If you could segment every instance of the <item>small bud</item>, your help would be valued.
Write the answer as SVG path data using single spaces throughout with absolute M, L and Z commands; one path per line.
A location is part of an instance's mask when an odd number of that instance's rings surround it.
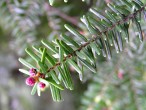
M 118 78 L 122 80 L 124 76 L 124 72 L 121 68 L 118 73 Z
M 34 85 L 36 81 L 33 77 L 29 77 L 25 80 L 27 81 L 25 81 L 28 86 L 34 86 Z
M 35 76 L 37 71 L 35 70 L 37 69 L 32 68 L 29 70 L 30 76 Z
M 84 31 L 79 31 L 80 34 L 84 34 Z
M 118 72 L 120 73 L 118 73 L 118 78 L 121 79 L 123 79 L 123 73 Z
M 39 86 L 42 90 L 43 89 L 46 87 L 46 83 L 45 85 L 42 81 L 41 83 L 40 81 Z

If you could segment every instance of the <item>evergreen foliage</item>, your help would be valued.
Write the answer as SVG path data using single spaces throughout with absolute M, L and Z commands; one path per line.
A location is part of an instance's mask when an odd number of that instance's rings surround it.
M 19 61 L 25 66 L 24 69 L 19 69 L 19 71 L 34 79 L 33 80 L 33 85 L 31 93 L 33 95 L 37 92 L 39 97 L 42 91 L 48 88 L 51 92 L 53 100 L 58 102 L 63 100 L 61 93 L 64 89 L 74 90 L 75 89 L 70 70 L 72 67 L 78 74 L 79 79 L 83 82 L 87 79 L 90 83 L 87 90 L 81 97 L 81 103 L 80 110 L 123 110 L 123 106 L 127 110 L 146 110 L 146 101 L 144 96 L 146 96 L 145 83 L 145 54 L 144 50 L 145 48 L 145 43 L 141 41 L 145 40 L 145 29 L 144 25 L 146 20 L 146 6 L 141 0 L 119 0 L 108 3 L 105 12 L 99 11 L 98 7 L 90 7 L 90 3 L 87 9 L 89 11 L 80 18 L 81 22 L 77 23 L 76 19 L 68 16 L 68 19 L 62 15 L 62 12 L 57 10 L 54 5 L 58 0 L 41 0 L 23 1 L 13 0 L 15 1 L 7 0 L 0 0 L 0 24 L 7 32 L 11 31 L 17 42 L 14 48 L 21 47 L 18 55 L 23 55 L 24 47 L 27 54 L 24 58 L 19 58 Z M 48 28 L 45 21 L 47 19 L 54 22 L 49 23 L 52 26 L 49 32 L 38 26 L 43 26 Z M 67 22 L 64 21 L 54 17 L 55 13 L 59 13 L 58 16 L 66 20 Z M 43 37 L 48 35 L 42 35 L 43 32 L 51 33 L 50 34 L 49 38 Z M 30 70 L 35 68 L 35 72 L 34 76 L 30 75 Z M 43 89 L 38 87 L 40 83 L 44 84 Z M 64 28 L 60 24 L 60 22 L 65 23 Z M 82 2 L 89 2 L 89 0 L 82 0 Z M 87 72 L 92 75 L 88 78 Z M 47 16 L 47 18 L 43 16 L 44 12 Z M 65 4 L 69 1 L 64 0 Z M 43 24 L 40 25 L 42 19 Z M 33 40 L 36 43 L 32 43 Z M 9 25 L 5 24 L 9 23 Z
M 45 75 L 45 79 L 38 79 L 50 86 L 52 96 L 55 101 L 61 101 L 60 90 L 63 90 L 63 85 L 68 89 L 73 90 L 74 87 L 68 66 L 70 65 L 79 73 L 79 77 L 82 82 L 83 78 L 84 68 L 87 68 L 96 74 L 97 70 L 96 60 L 100 54 L 109 59 L 111 59 L 112 54 L 110 50 L 114 47 L 116 49 L 117 53 L 123 51 L 123 43 L 125 39 L 129 43 L 129 31 L 128 33 L 129 25 L 134 25 L 136 26 L 138 33 L 137 32 L 140 41 L 143 41 L 143 35 L 141 27 L 141 19 L 145 14 L 145 5 L 141 1 L 137 0 L 126 1 L 124 0 L 120 0 L 118 4 L 108 4 L 110 11 L 105 10 L 105 15 L 100 14 L 97 9 L 91 8 L 89 13 L 81 18 L 81 20 L 85 25 L 90 33 L 92 37 L 88 37 L 88 38 L 83 35 L 77 30 L 70 25 L 66 24 L 64 26 L 70 33 L 69 35 L 62 33 L 61 35 L 61 39 L 56 39 L 51 42 L 44 40 L 41 41 L 44 46 L 36 47 L 38 46 L 32 46 L 32 48 L 27 48 L 26 51 L 35 62 L 36 60 L 36 65 L 33 65 L 21 58 L 19 60 L 21 63 L 30 68 L 33 67 Z M 71 37 L 72 35 L 78 37 L 81 41 L 76 41 Z M 20 69 L 20 71 L 27 74 L 28 73 L 25 69 Z M 32 92 L 37 89 L 34 85 Z M 50 1 L 51 5 L 53 1 Z

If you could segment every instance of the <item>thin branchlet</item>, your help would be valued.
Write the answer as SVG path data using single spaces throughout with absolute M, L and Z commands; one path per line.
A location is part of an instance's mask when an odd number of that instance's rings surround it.
M 87 46 L 92 42 L 96 41 L 97 39 L 101 37 L 101 35 L 107 32 L 112 30 L 118 25 L 120 25 L 128 21 L 129 20 L 134 18 L 137 14 L 141 12 L 145 9 L 146 5 L 145 5 L 138 10 L 124 18 L 118 21 L 113 24 L 111 24 L 113 25 L 107 28 L 103 31 L 98 34 L 98 36 L 93 35 L 93 38 L 91 39 L 87 42 L 83 44 L 77 49 L 73 52 L 64 57 L 63 62 L 57 62 L 54 66 L 49 68 L 47 71 L 48 72 L 52 71 L 53 70 L 57 67 L 59 66 L 68 59 L 74 57 L 72 56 L 76 56 L 76 52 L 79 52 L 80 51 Z

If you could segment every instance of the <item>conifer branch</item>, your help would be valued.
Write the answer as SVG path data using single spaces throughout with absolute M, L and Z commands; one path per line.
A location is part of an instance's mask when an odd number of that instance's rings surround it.
M 101 35 L 107 32 L 112 30 L 118 25 L 120 25 L 126 22 L 131 19 L 133 19 L 136 15 L 144 10 L 146 6 L 146 4 L 142 7 L 140 7 L 142 8 L 129 15 L 123 19 L 120 20 L 115 23 L 110 27 L 109 27 L 105 30 L 101 32 L 100 32 L 98 36 L 93 35 L 93 38 L 87 42 L 83 44 L 77 49 L 72 53 L 68 54 L 65 58 L 64 56 L 63 62 L 65 62 L 67 59 L 71 58 L 76 55 L 76 52 L 78 52 L 82 50 L 84 48 L 90 44 L 90 43 L 95 41 L 101 37 L 103 37 Z M 62 63 L 62 62 L 59 62 L 57 63 L 52 67 L 49 68 L 47 72 L 49 72 L 53 70 L 57 67 L 61 65 Z
M 41 88 L 46 86 L 43 85 L 49 85 L 54 102 L 55 101 L 59 101 L 62 99 L 59 91 L 64 90 L 64 85 L 68 89 L 73 90 L 74 88 L 73 82 L 70 73 L 69 69 L 69 65 L 72 66 L 79 75 L 79 78 L 82 82 L 83 78 L 83 67 L 87 68 L 94 73 L 97 73 L 97 65 L 96 61 L 97 55 L 100 55 L 100 51 L 104 57 L 111 58 L 111 46 L 114 46 L 117 52 L 123 51 L 123 37 L 125 37 L 125 40 L 129 40 L 129 31 L 128 33 L 129 25 L 128 20 L 132 20 L 132 22 L 137 28 L 138 34 L 141 41 L 143 40 L 143 34 L 142 29 L 140 24 L 141 16 L 142 11 L 145 17 L 146 15 L 145 9 L 146 5 L 141 2 L 137 0 L 131 1 L 126 1 L 122 0 L 121 5 L 117 5 L 107 4 L 112 11 L 106 11 L 106 16 L 102 15 L 95 9 L 91 9 L 89 14 L 82 16 L 81 20 L 85 25 L 86 28 L 92 37 L 89 39 L 87 38 L 71 26 L 66 24 L 65 27 L 70 33 L 79 38 L 79 39 L 83 41 L 79 43 L 73 39 L 66 35 L 62 33 L 61 36 L 62 40 L 55 39 L 55 41 L 50 42 L 43 40 L 41 42 L 45 47 L 32 46 L 33 50 L 30 47 L 25 50 L 36 63 L 38 66 L 32 64 L 25 60 L 21 58 L 19 60 L 22 64 L 31 69 L 30 71 L 22 69 L 18 69 L 22 72 L 30 76 L 26 80 L 26 84 L 33 86 L 32 95 L 36 93 L 38 82 L 42 84 Z M 99 18 L 98 22 L 96 19 Z M 95 15 L 97 18 L 95 19 Z M 78 56 L 74 58 L 74 56 Z M 31 83 L 27 82 L 31 81 Z

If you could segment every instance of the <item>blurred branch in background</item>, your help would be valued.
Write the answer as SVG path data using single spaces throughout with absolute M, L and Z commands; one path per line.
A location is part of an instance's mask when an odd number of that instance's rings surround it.
M 62 18 L 66 21 L 70 22 L 72 24 L 77 26 L 78 24 L 78 19 L 75 17 L 73 17 L 69 16 L 61 11 L 61 10 L 54 7 L 53 7 L 47 3 L 46 2 L 44 6 L 46 11 L 46 12 L 48 16 L 50 16 L 54 15 L 52 16 L 56 15 Z

